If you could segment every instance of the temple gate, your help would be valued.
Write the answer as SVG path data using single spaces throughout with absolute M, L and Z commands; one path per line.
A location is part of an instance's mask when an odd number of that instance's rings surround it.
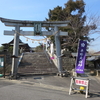
M 22 35 L 27 36 L 37 36 L 35 35 L 43 36 L 41 35 L 45 36 L 49 36 L 52 35 L 56 32 L 57 34 L 54 35 L 55 37 L 56 52 L 57 60 L 57 66 L 59 73 L 62 73 L 63 69 L 62 71 L 62 67 L 61 52 L 60 37 L 61 36 L 68 36 L 68 33 L 66 32 L 62 32 L 58 30 L 58 27 L 63 27 L 67 26 L 68 21 L 32 21 L 14 20 L 10 19 L 0 18 L 1 22 L 5 24 L 5 26 L 15 27 L 15 30 L 9 31 L 4 30 L 4 35 L 13 35 L 14 37 L 14 41 L 13 54 L 14 58 L 12 58 L 12 68 L 11 72 L 12 76 L 16 78 L 17 76 L 18 60 L 17 58 L 18 56 L 19 40 L 19 37 L 21 33 Z M 34 27 L 34 31 L 24 31 L 20 30 L 20 27 Z M 55 29 L 52 31 L 42 31 L 42 27 L 49 27 Z M 19 32 L 20 34 L 18 34 Z

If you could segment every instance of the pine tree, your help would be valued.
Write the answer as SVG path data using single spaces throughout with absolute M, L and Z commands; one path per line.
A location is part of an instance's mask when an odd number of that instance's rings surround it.
M 55 7 L 53 10 L 49 10 L 49 14 L 48 12 L 49 18 L 45 20 L 50 21 L 71 21 L 69 22 L 67 27 L 59 28 L 59 30 L 66 31 L 68 32 L 68 36 L 61 37 L 61 45 L 67 48 L 71 51 L 76 52 L 77 50 L 77 46 L 79 39 L 90 41 L 91 40 L 88 36 L 90 30 L 94 30 L 96 29 L 96 25 L 95 24 L 91 25 L 87 25 L 85 24 L 86 20 L 86 15 L 84 14 L 85 10 L 85 2 L 82 0 L 69 0 L 66 4 L 65 2 L 65 7 L 63 8 L 59 6 Z

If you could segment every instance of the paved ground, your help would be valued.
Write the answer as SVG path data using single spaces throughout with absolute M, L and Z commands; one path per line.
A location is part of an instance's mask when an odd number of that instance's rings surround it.
M 21 77 L 21 81 L 26 82 L 26 84 L 30 83 L 34 83 L 37 84 L 42 87 L 46 87 L 46 88 L 50 89 L 53 88 L 51 89 L 66 91 L 68 94 L 69 90 L 71 77 L 70 76 L 68 77 L 62 77 L 54 76 L 50 75 L 52 76 L 46 75 L 42 76 L 25 76 Z M 85 77 L 83 78 L 87 78 L 91 79 L 90 84 L 90 89 L 89 90 L 92 97 L 97 96 L 98 97 L 99 96 L 100 98 L 100 78 L 95 76 L 87 76 L 89 77 Z
M 21 76 L 20 79 L 16 80 L 12 80 L 0 78 L 0 100 L 67 100 L 65 99 L 70 100 L 80 100 L 81 97 L 81 100 L 84 100 L 85 96 L 82 94 L 73 94 L 70 96 L 68 95 L 70 83 L 70 76 L 68 77 L 60 77 L 53 75 L 37 75 L 35 76 Z M 100 78 L 98 77 L 92 76 L 87 77 L 91 79 L 90 84 L 90 97 L 87 99 L 96 100 L 100 100 Z M 8 95 L 8 99 L 7 97 L 6 95 Z M 28 99 L 29 98 L 31 99 Z

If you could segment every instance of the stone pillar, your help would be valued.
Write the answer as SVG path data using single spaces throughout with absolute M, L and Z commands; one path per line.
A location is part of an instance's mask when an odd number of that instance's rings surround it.
M 55 35 L 55 39 L 56 51 L 57 61 L 57 65 L 59 73 L 62 73 L 62 64 L 61 51 L 61 45 L 60 41 L 59 32 Z M 58 31 L 58 27 L 56 25 L 54 28 L 55 33 L 56 32 Z
M 20 32 L 20 28 L 17 24 L 17 26 L 15 26 L 15 29 L 16 33 L 15 31 L 14 38 L 14 43 L 13 48 L 13 52 L 12 65 L 12 69 L 11 73 L 14 78 L 17 78 L 17 74 L 18 62 L 18 57 L 17 59 L 18 55 L 19 43 L 19 34 L 17 33 L 16 32 Z

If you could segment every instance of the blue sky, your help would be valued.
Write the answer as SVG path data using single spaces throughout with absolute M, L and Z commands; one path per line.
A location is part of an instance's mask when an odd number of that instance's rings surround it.
M 64 7 L 64 4 L 69 0 L 0 0 L 0 17 L 11 19 L 22 20 L 27 20 L 40 21 L 44 21 L 46 17 L 47 19 L 48 17 L 48 13 L 49 9 L 53 9 L 55 7 L 59 5 L 60 6 Z M 96 15 L 100 16 L 100 0 L 84 0 L 86 4 L 86 13 L 89 14 L 98 14 Z M 12 40 L 13 38 L 13 36 L 11 36 L 3 35 L 4 30 L 10 30 L 14 29 L 13 27 L 9 27 L 5 26 L 4 25 L 1 21 L 0 24 L 0 46 L 2 43 L 6 43 Z M 100 51 L 100 38 L 98 38 L 97 41 L 93 42 L 92 41 L 92 45 L 91 48 L 95 50 L 96 51 Z M 29 44 L 32 47 L 36 46 L 37 44 L 38 46 L 38 42 L 32 43 L 32 41 L 25 41 L 27 40 L 23 37 L 21 37 L 22 41 Z M 23 28 L 23 30 L 33 31 L 33 28 Z M 99 36 L 99 34 L 91 35 L 91 37 L 95 37 L 96 39 L 97 35 Z M 36 37 L 32 36 L 34 37 L 29 37 L 32 38 L 44 38 L 42 37 Z M 96 44 L 98 45 L 95 45 Z

